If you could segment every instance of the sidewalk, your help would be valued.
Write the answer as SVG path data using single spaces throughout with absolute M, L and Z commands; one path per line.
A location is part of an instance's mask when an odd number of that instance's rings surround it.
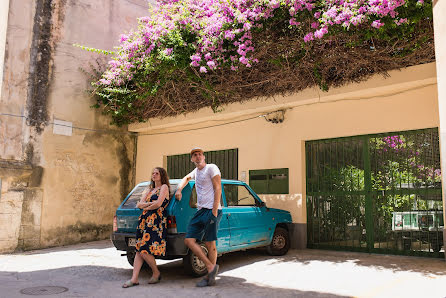
M 0 255 L 0 297 L 31 297 L 20 293 L 22 289 L 40 286 L 61 286 L 69 289 L 63 293 L 38 297 L 141 297 L 145 296 L 168 297 L 276 297 L 334 297 L 341 296 L 374 297 L 446 297 L 446 262 L 442 259 L 378 255 L 317 250 L 292 250 L 284 257 L 270 257 L 261 250 L 253 250 L 228 254 L 219 257 L 220 272 L 217 278 L 217 286 L 196 289 L 195 284 L 199 279 L 190 277 L 183 273 L 181 260 L 167 261 L 158 261 L 163 278 L 161 283 L 156 285 L 145 284 L 151 275 L 146 270 L 141 274 L 139 286 L 128 289 L 121 289 L 122 282 L 130 278 L 132 268 L 108 240 L 76 245 L 8 255 Z

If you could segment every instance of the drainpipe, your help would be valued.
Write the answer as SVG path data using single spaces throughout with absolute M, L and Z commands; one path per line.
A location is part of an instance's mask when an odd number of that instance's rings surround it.
M 446 153 L 446 53 L 444 50 L 446 47 L 446 17 L 446 1 L 433 0 L 433 7 L 434 36 L 435 44 L 436 67 L 437 75 L 438 100 L 439 116 L 439 121 L 440 151 L 441 161 L 442 183 L 443 213 L 444 221 L 446 223 Z M 443 248 L 446 249 L 446 231 L 443 227 L 443 240 L 444 244 Z

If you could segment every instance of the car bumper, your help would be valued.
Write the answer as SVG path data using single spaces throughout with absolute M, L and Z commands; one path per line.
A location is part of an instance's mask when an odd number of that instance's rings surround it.
M 184 242 L 185 236 L 184 232 L 179 234 L 168 234 L 166 239 L 167 245 L 166 258 L 175 258 L 182 257 L 188 254 L 188 249 Z M 135 238 L 135 233 L 112 232 L 111 239 L 116 249 L 124 251 L 134 251 L 135 247 L 127 245 L 129 242 L 129 238 Z

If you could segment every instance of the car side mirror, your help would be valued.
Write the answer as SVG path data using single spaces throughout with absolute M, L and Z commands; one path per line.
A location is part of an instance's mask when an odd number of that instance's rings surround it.
M 258 202 L 258 206 L 261 207 L 266 207 L 266 203 L 262 201 L 260 202 Z

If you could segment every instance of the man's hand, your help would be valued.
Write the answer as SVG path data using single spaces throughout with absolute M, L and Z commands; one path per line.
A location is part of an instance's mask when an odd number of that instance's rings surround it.
M 175 196 L 176 199 L 180 201 L 182 197 L 182 191 L 176 191 Z
M 218 215 L 218 209 L 214 209 L 216 210 L 212 209 L 212 213 L 216 218 Z

